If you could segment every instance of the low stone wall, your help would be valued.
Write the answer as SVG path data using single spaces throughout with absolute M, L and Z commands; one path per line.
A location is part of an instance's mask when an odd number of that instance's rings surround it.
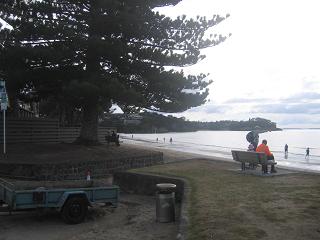
M 91 161 L 71 163 L 42 164 L 32 164 L 10 163 L 0 163 L 0 176 L 20 179 L 41 180 L 85 179 L 89 170 L 92 178 L 104 177 L 116 172 L 134 168 L 140 168 L 164 163 L 163 158 L 163 152 L 155 152 L 139 156 L 111 159 L 104 161 Z
M 115 172 L 113 175 L 114 184 L 120 186 L 121 190 L 125 192 L 138 194 L 149 195 L 155 195 L 157 189 L 156 184 L 161 183 L 172 183 L 176 185 L 175 193 L 175 197 L 177 202 L 181 202 L 183 195 L 185 184 L 183 180 L 175 178 L 171 178 L 162 176 L 145 174 L 141 174 L 128 172 Z

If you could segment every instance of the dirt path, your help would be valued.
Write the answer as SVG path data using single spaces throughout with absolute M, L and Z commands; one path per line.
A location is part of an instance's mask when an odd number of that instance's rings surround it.
M 121 194 L 121 199 L 118 208 L 104 207 L 97 207 L 89 211 L 88 217 L 84 223 L 76 225 L 69 225 L 65 224 L 56 212 L 50 212 L 39 219 L 35 212 L 27 212 L 15 213 L 10 216 L 6 213 L 0 213 L 0 240 L 24 240 L 28 239 L 37 240 L 62 240 L 66 239 L 71 240 L 103 240 L 107 239 L 124 240 L 138 240 L 143 239 L 147 240 L 172 239 L 176 239 L 178 223 L 157 223 L 155 217 L 155 198 L 137 195 L 127 194 Z

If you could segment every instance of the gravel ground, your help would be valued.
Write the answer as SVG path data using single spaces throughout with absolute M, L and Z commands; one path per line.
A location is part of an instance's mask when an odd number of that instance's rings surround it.
M 57 212 L 49 212 L 39 217 L 34 211 L 30 212 L 21 212 L 10 215 L 7 213 L 0 213 L 0 240 L 24 240 L 28 239 L 37 240 L 62 240 L 66 239 L 71 240 L 104 240 L 108 239 L 121 240 L 139 240 L 143 239 L 147 240 L 172 239 L 176 239 L 178 228 L 178 222 L 168 223 L 160 223 L 156 222 L 155 209 L 155 197 L 127 194 L 121 193 L 121 200 L 117 208 L 98 206 L 90 209 L 88 216 L 84 223 L 76 225 L 69 225 L 64 223 Z

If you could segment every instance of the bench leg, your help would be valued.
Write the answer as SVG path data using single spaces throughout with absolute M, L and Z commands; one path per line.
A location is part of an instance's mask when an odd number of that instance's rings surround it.
M 262 165 L 262 171 L 264 174 L 268 173 L 268 166 L 266 165 Z
M 241 166 L 242 171 L 245 171 L 245 163 L 243 162 L 242 161 Z

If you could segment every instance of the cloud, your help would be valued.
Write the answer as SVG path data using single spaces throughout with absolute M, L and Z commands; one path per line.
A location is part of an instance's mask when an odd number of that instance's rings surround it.
M 193 108 L 192 108 L 187 112 L 199 112 L 208 114 L 217 113 L 223 114 L 228 111 L 232 109 L 232 107 L 228 105 L 222 104 L 208 104 L 210 105 L 205 105 Z
M 270 101 L 270 99 L 264 98 L 233 98 L 224 102 L 227 104 L 240 103 L 250 103 L 261 102 Z
M 274 104 L 270 104 L 256 105 L 254 108 L 253 113 L 275 113 L 282 114 L 280 113 L 287 114 L 320 114 L 320 103 L 310 103 L 290 104 L 285 104 L 285 102 L 282 102 Z
M 319 118 L 313 119 L 315 118 L 311 118 L 304 116 L 300 116 L 293 118 L 289 116 L 277 121 L 278 124 L 283 126 L 294 125 L 306 125 L 313 126 L 311 125 L 318 126 L 319 126 L 320 122 L 320 120 Z
M 299 102 L 303 101 L 314 100 L 320 100 L 320 93 L 316 92 L 303 92 L 291 96 L 287 98 L 282 99 L 287 102 L 294 102 L 299 101 Z

